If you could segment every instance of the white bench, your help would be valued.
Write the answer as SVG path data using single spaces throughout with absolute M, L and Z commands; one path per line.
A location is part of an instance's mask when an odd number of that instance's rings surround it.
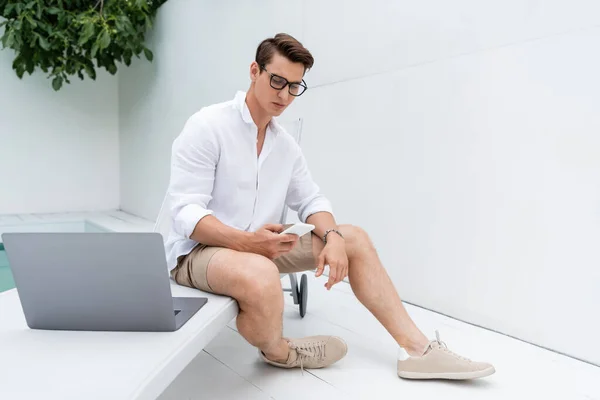
M 166 333 L 52 331 L 31 330 L 27 327 L 17 293 L 14 289 L 0 294 L 0 399 L 54 399 L 58 400 L 125 399 L 156 399 L 197 354 L 238 314 L 237 302 L 227 297 L 218 296 L 179 286 L 172 283 L 173 296 L 208 297 L 208 303 L 178 331 Z
M 214 295 L 180 286 L 171 281 L 172 296 L 208 297 L 208 303 L 178 331 L 169 333 L 107 332 L 52 331 L 32 330 L 27 327 L 16 288 L 0 294 L 0 399 L 31 399 L 38 398 L 63 400 L 72 399 L 156 399 L 186 366 L 238 313 L 237 302 L 228 297 Z M 130 224 L 127 216 L 122 213 L 113 215 L 71 215 L 73 220 L 84 218 L 98 226 L 117 231 L 148 231 L 149 226 Z

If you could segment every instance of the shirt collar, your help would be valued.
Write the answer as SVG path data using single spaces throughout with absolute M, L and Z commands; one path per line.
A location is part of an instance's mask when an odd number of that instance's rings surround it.
M 249 110 L 245 100 L 246 98 L 246 92 L 238 91 L 235 96 L 234 100 L 236 107 L 239 111 L 244 122 L 251 124 L 255 124 L 252 118 Z
M 250 124 L 255 125 L 255 124 L 245 100 L 246 100 L 246 92 L 238 91 L 235 96 L 234 101 L 236 107 L 240 113 L 242 118 L 244 122 Z M 278 133 L 284 130 L 281 125 L 280 125 L 275 117 L 272 117 L 270 122 L 268 126 L 274 133 Z

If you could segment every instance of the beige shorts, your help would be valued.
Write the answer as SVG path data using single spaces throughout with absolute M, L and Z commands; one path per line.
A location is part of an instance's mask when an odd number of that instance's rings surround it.
M 189 254 L 179 257 L 177 266 L 171 271 L 171 275 L 178 284 L 199 289 L 203 291 L 214 293 L 207 280 L 207 274 L 208 266 L 213 255 L 225 248 L 198 244 Z M 278 268 L 280 273 L 292 273 L 316 269 L 316 260 L 313 253 L 312 238 L 312 234 L 306 234 L 299 239 L 295 247 L 289 252 L 273 260 Z

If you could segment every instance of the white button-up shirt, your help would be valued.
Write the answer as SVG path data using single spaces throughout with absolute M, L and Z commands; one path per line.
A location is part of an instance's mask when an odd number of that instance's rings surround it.
M 165 245 L 169 270 L 177 266 L 177 258 L 190 252 L 197 243 L 189 238 L 199 220 L 211 214 L 228 226 L 242 230 L 252 232 L 269 223 L 280 223 L 285 205 L 296 212 L 303 223 L 312 214 L 323 211 L 332 212 L 331 204 L 322 194 L 312 178 L 299 145 L 273 118 L 268 125 L 262 152 L 257 156 L 257 143 L 258 131 L 245 102 L 246 93 L 239 91 L 233 100 L 203 108 L 189 118 L 179 136 L 175 140 L 172 147 L 171 173 L 168 195 L 172 226 Z

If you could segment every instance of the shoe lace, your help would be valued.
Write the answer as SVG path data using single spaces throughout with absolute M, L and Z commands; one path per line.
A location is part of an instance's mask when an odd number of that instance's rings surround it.
M 428 346 L 426 351 L 428 351 L 433 348 L 433 345 L 437 343 L 439 349 L 453 356 L 454 357 L 464 361 L 471 362 L 473 361 L 468 358 L 464 357 L 448 349 L 448 348 L 445 342 L 441 341 L 440 338 L 439 331 L 435 330 L 436 335 L 436 339 L 431 341 Z
M 304 371 L 304 362 L 310 358 L 316 358 L 318 362 L 324 361 L 325 356 L 325 342 L 315 342 L 303 343 L 298 345 L 289 341 L 289 347 L 297 352 L 301 368 L 302 375 Z

